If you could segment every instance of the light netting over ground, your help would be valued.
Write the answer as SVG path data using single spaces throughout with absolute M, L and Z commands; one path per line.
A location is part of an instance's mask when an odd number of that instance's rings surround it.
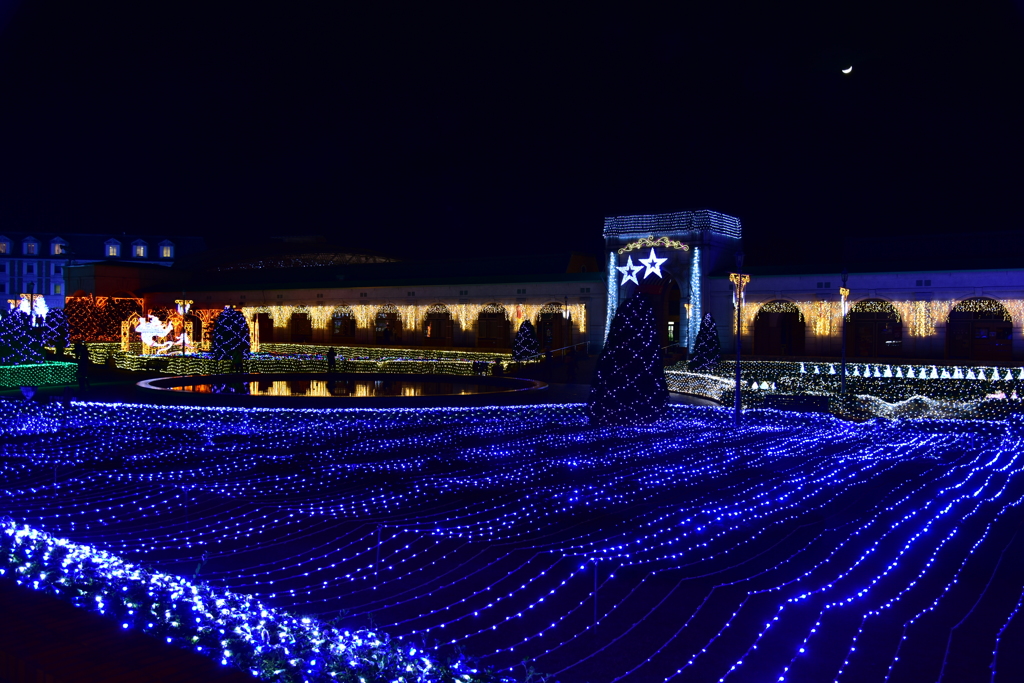
M 299 614 L 315 614 L 353 629 L 371 625 L 409 643 L 454 644 L 486 665 L 524 677 L 523 659 L 562 682 L 661 681 L 976 681 L 1020 681 L 1024 675 L 1024 617 L 1019 614 L 1024 576 L 1024 489 L 1020 440 L 1001 423 L 844 423 L 828 418 L 752 412 L 735 432 L 729 410 L 673 406 L 665 419 L 645 427 L 590 428 L 582 406 L 370 411 L 254 411 L 76 404 L 69 410 L 0 402 L 1 513 L 61 537 L 103 548 L 140 564 L 225 587 Z

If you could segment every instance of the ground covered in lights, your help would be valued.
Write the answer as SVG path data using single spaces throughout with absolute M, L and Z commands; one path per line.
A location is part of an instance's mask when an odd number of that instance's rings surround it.
M 0 513 L 63 538 L 104 549 L 130 561 L 241 593 L 298 615 L 314 615 L 353 628 L 373 627 L 421 647 L 458 647 L 482 665 L 524 680 L 530 667 L 560 681 L 829 681 L 1024 680 L 1024 532 L 1024 486 L 1020 436 L 1000 422 L 842 422 L 829 418 L 754 411 L 737 431 L 727 410 L 676 405 L 655 425 L 633 428 L 591 429 L 582 406 L 360 411 L 253 411 L 75 404 L 68 409 L 2 402 Z

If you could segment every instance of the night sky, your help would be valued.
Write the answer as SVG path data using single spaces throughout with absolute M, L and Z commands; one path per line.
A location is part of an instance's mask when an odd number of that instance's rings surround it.
M 950 233 L 1024 228 L 1024 2 L 981 0 L 951 10 L 946 3 L 887 3 L 811 13 L 719 3 L 711 10 L 652 12 L 496 4 L 320 3 L 335 8 L 297 9 L 294 3 L 96 3 L 23 0 L 0 11 L 0 232 L 165 232 L 244 240 L 257 236 L 323 234 L 340 243 L 408 258 L 599 249 L 603 216 L 710 208 L 742 218 L 749 264 L 810 262 L 837 248 L 843 235 Z

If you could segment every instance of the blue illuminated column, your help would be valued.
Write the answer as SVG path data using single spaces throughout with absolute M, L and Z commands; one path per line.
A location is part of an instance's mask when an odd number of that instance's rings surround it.
M 609 259 L 607 271 L 607 297 L 606 320 L 604 335 L 604 339 L 606 342 L 609 332 L 611 323 L 618 306 L 618 271 L 616 270 L 617 262 L 616 252 L 613 251 L 609 253 Z
M 701 247 L 693 246 L 691 253 L 690 284 L 690 309 L 689 313 L 687 346 L 690 353 L 694 352 L 694 345 L 702 318 L 701 265 Z

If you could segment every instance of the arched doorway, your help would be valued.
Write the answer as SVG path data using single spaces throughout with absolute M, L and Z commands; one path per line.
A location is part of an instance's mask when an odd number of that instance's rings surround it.
M 803 315 L 795 304 L 788 301 L 776 300 L 765 303 L 758 309 L 754 326 L 754 354 L 768 356 L 799 356 L 805 353 L 805 321 Z
M 377 344 L 389 345 L 390 344 L 400 344 L 402 337 L 402 323 L 399 309 L 393 304 L 386 304 L 378 308 L 375 318 L 375 340 Z
M 291 342 L 297 344 L 307 344 L 313 341 L 312 324 L 308 313 L 304 311 L 296 311 L 291 314 L 290 323 L 290 334 Z
M 659 344 L 661 348 L 665 348 L 673 344 L 677 344 L 685 340 L 686 333 L 682 326 L 686 323 L 686 317 L 681 315 L 683 296 L 681 287 L 683 287 L 682 281 L 676 279 L 671 273 L 663 272 L 663 277 L 658 279 L 652 278 L 645 279 L 638 288 L 638 292 L 648 297 L 654 309 L 657 321 Z
M 954 359 L 989 361 L 1012 361 L 1012 317 L 1004 306 L 997 301 L 989 298 L 973 298 L 962 301 L 954 306 L 948 317 L 946 334 L 947 348 L 947 358 Z
M 434 304 L 427 308 L 423 323 L 422 337 L 424 346 L 451 346 L 453 330 L 451 315 L 446 305 L 442 304 Z
M 570 345 L 569 339 L 571 335 L 566 328 L 571 325 L 565 314 L 565 305 L 554 302 L 545 305 L 540 309 L 538 319 L 538 332 L 540 344 L 543 349 L 560 349 Z
M 356 321 L 353 309 L 350 306 L 345 305 L 338 306 L 332 311 L 331 324 L 331 338 L 332 342 L 342 344 L 350 344 L 356 342 Z
M 869 299 L 853 303 L 848 314 L 847 349 L 850 357 L 873 358 L 897 357 L 902 355 L 902 322 L 898 312 L 891 302 L 877 299 Z
M 510 323 L 508 310 L 499 304 L 491 303 L 481 308 L 477 321 L 477 335 L 476 346 L 483 348 L 507 348 L 511 346 Z
M 264 312 L 256 313 L 256 323 L 258 334 L 260 344 L 270 344 L 275 342 L 274 335 L 274 322 L 269 313 Z

